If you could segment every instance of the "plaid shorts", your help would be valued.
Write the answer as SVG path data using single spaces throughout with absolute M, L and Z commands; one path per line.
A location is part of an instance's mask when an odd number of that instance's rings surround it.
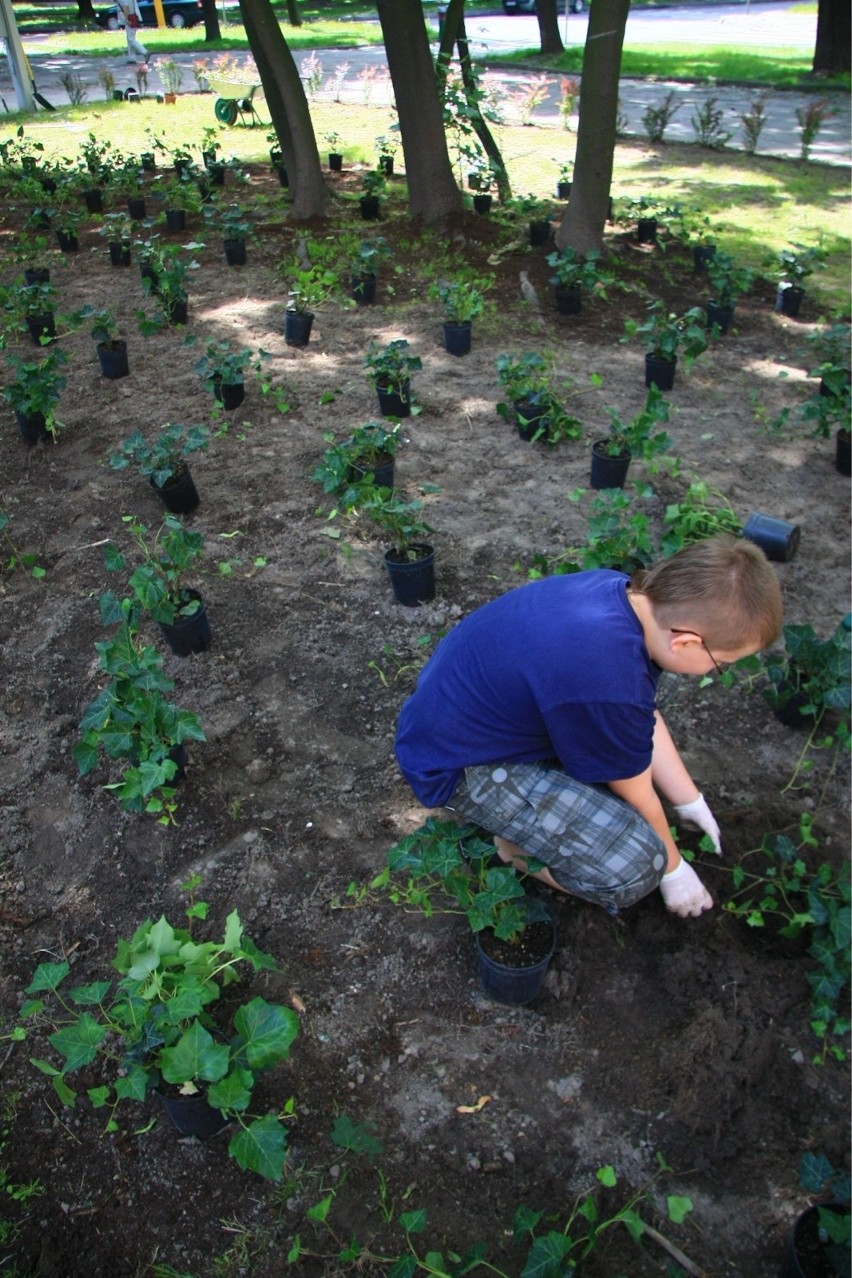
M 662 840 L 638 812 L 603 786 L 577 782 L 560 769 L 536 763 L 488 764 L 467 768 L 447 807 L 491 833 L 514 843 L 546 865 L 555 880 L 571 894 L 600 905 L 613 913 L 638 901 L 658 887 L 668 860 Z

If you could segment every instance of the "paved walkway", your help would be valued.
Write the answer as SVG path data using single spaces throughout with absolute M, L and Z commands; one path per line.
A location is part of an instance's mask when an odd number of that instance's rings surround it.
M 696 133 L 691 120 L 697 109 L 713 95 L 723 114 L 723 127 L 733 135 L 728 144 L 733 149 L 743 149 L 742 117 L 760 94 L 758 90 L 731 86 L 711 89 L 688 84 L 621 80 L 620 104 L 626 135 L 646 136 L 641 119 L 649 105 L 658 105 L 670 91 L 677 109 L 666 132 L 666 141 L 695 141 Z M 110 58 L 75 58 L 39 53 L 37 37 L 24 40 L 38 91 L 57 107 L 69 102 L 59 79 L 64 72 L 75 72 L 91 85 L 90 100 L 95 101 L 103 94 L 97 79 L 99 67 L 108 67 L 114 74 L 118 87 L 136 87 L 133 66 L 127 65 L 123 33 L 116 32 L 117 55 Z M 818 95 L 788 91 L 776 91 L 765 96 L 766 122 L 757 153 L 794 159 L 800 155 L 800 132 L 796 113 L 814 102 Z M 852 165 L 852 129 L 848 94 L 830 93 L 823 95 L 835 112 L 825 122 L 812 147 L 811 158 L 826 164 Z M 358 78 L 364 67 L 387 68 L 383 47 L 316 51 L 324 82 L 346 63 L 348 67 L 339 97 L 345 102 L 363 102 L 364 86 Z M 508 70 L 492 64 L 486 77 L 494 83 L 503 107 L 512 112 L 511 94 L 538 77 L 538 73 L 519 69 Z M 536 110 L 533 119 L 558 124 L 559 74 L 546 75 L 547 98 Z M 373 81 L 371 102 L 390 99 L 389 83 L 386 75 Z M 169 55 L 187 66 L 186 84 L 194 84 L 190 68 L 199 53 Z M 153 57 L 147 91 L 156 93 L 161 87 Z M 0 91 L 9 107 L 14 107 L 14 94 L 8 86 L 8 71 Z M 311 53 L 297 50 L 294 56 L 300 68 Z M 232 56 L 240 62 L 248 61 L 249 55 L 236 51 Z

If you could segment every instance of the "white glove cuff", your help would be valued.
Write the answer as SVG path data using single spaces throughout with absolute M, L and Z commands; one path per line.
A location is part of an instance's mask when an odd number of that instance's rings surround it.
M 682 878 L 689 868 L 686 860 L 682 858 L 678 865 L 674 870 L 666 872 L 663 877 L 663 881 L 671 882 L 679 878 Z
M 699 793 L 697 799 L 688 803 L 679 805 L 675 805 L 675 811 L 682 817 L 688 819 L 694 819 L 696 815 L 706 809 L 707 807 L 703 794 Z

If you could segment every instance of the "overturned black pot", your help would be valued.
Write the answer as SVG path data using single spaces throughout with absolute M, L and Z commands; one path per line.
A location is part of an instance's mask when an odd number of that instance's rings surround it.
M 636 239 L 638 243 L 652 244 L 656 243 L 657 239 L 658 224 L 656 218 L 641 218 L 637 219 Z
M 339 172 L 342 171 L 343 163 L 343 157 L 342 153 L 332 152 L 328 154 L 328 166 L 331 171 Z
M 529 222 L 529 242 L 531 247 L 539 247 L 547 245 L 550 240 L 552 232 L 552 226 L 549 220 L 537 220 Z
M 788 521 L 758 513 L 752 513 L 743 528 L 742 533 L 743 537 L 758 545 L 764 552 L 768 559 L 777 562 L 788 562 L 794 558 L 800 542 L 800 530 L 798 526 Z

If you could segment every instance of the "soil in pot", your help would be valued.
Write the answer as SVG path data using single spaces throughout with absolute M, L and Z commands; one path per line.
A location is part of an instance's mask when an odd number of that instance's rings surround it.
M 499 940 L 489 928 L 477 934 L 480 983 L 487 996 L 501 1003 L 519 1005 L 527 1004 L 540 993 L 555 948 L 556 936 L 552 922 L 542 921 L 528 924 L 517 944 Z
M 184 298 L 176 298 L 169 301 L 166 307 L 167 320 L 170 325 L 186 325 L 188 317 L 188 299 Z
M 296 347 L 306 346 L 309 342 L 314 318 L 314 313 L 308 312 L 286 311 L 285 316 L 285 338 L 286 344 Z
M 848 1244 L 834 1243 L 821 1235 L 819 1223 L 820 1208 L 829 1209 L 840 1215 L 849 1215 L 849 1203 L 827 1203 L 811 1206 L 797 1219 L 789 1238 L 783 1264 L 779 1272 L 779 1278 L 847 1278 L 850 1273 L 849 1250 Z
M 369 474 L 373 476 L 374 487 L 394 488 L 394 481 L 395 459 L 388 454 L 384 454 L 371 463 L 354 463 L 350 469 L 350 479 L 355 482 L 362 480 Z
M 605 452 L 607 440 L 593 442 L 591 454 L 590 486 L 597 490 L 612 488 L 623 488 L 628 472 L 632 454 L 626 451 L 614 457 Z
M 654 384 L 659 391 L 669 391 L 673 388 L 677 364 L 677 356 L 670 360 L 660 358 L 648 352 L 645 357 L 645 385 L 648 389 Z
M 39 283 L 47 283 L 50 279 L 50 272 L 49 268 L 25 268 L 24 273 L 24 277 L 26 285 L 31 285 Z
M 394 549 L 388 550 L 384 556 L 391 582 L 395 601 L 407 607 L 415 607 L 435 599 L 434 548 L 426 543 L 414 543 L 409 547 L 415 558 L 404 556 Z
M 190 513 L 196 509 L 201 501 L 188 465 L 183 465 L 180 470 L 176 472 L 161 486 L 155 483 L 153 477 L 150 481 L 166 507 L 171 513 L 180 514 Z
M 560 181 L 557 185 L 557 198 L 564 200 L 568 200 L 570 197 L 572 185 L 571 181 Z
M 96 350 L 102 374 L 106 379 L 115 380 L 129 375 L 129 367 L 127 345 L 124 340 L 116 340 L 111 344 L 100 343 L 96 346 Z
M 444 346 L 446 351 L 455 356 L 463 356 L 471 350 L 472 330 L 472 323 L 468 321 L 460 323 L 444 323 L 443 328 Z

